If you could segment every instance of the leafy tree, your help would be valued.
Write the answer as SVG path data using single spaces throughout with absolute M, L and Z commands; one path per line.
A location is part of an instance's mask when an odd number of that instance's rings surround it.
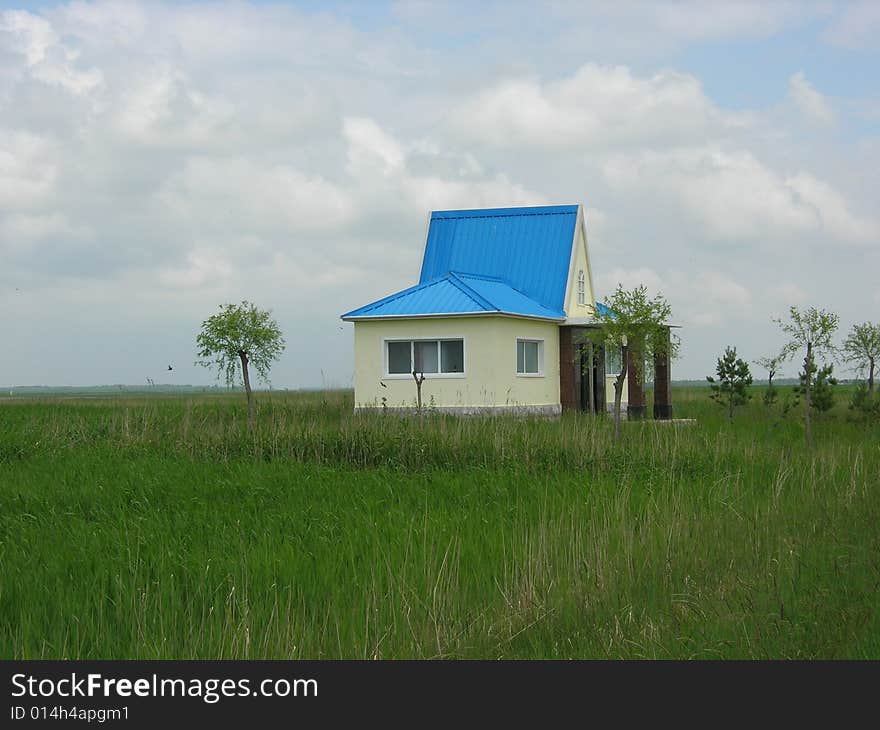
M 833 336 L 839 324 L 839 318 L 837 314 L 811 307 L 802 311 L 795 306 L 790 307 L 788 320 L 775 319 L 784 333 L 790 338 L 783 348 L 781 353 L 788 359 L 801 350 L 805 351 L 804 370 L 806 372 L 815 367 L 815 359 L 818 355 L 827 354 L 833 355 L 836 351 L 833 342 Z M 808 376 L 804 381 L 805 407 L 804 411 L 805 425 L 805 438 L 808 445 L 811 441 L 810 414 L 811 406 L 811 387 L 813 378 Z
M 753 382 L 748 363 L 737 357 L 737 350 L 728 346 L 725 350 L 724 355 L 718 359 L 716 368 L 717 380 L 711 376 L 706 376 L 712 390 L 711 398 L 721 405 L 726 405 L 728 409 L 728 418 L 732 423 L 735 406 L 745 404 L 751 396 L 747 393 L 747 389 Z
M 810 406 L 820 413 L 824 413 L 832 408 L 834 404 L 834 399 L 832 387 L 838 384 L 837 379 L 833 377 L 833 365 L 828 364 L 818 369 L 812 357 L 810 362 L 805 365 L 805 369 L 799 373 L 799 385 L 795 386 L 795 392 L 799 395 L 806 395 L 807 390 L 811 393 Z
M 843 360 L 850 363 L 860 372 L 867 372 L 868 378 L 868 391 L 873 393 L 874 385 L 874 376 L 877 363 L 880 358 L 880 326 L 868 322 L 854 325 L 843 344 Z
M 667 323 L 671 317 L 671 307 L 661 294 L 649 299 L 645 285 L 627 291 L 619 284 L 615 292 L 604 300 L 604 308 L 596 311 L 596 327 L 587 334 L 594 342 L 607 348 L 621 349 L 621 369 L 614 382 L 614 436 L 618 438 L 623 385 L 627 376 L 628 360 L 632 360 L 635 373 L 641 380 L 643 375 L 645 359 L 653 360 L 654 354 L 674 356 L 679 343 L 671 339 Z
M 754 361 L 754 363 L 768 372 L 767 388 L 763 396 L 763 402 L 768 407 L 772 407 L 778 398 L 778 390 L 773 384 L 773 379 L 778 373 L 786 357 L 781 353 L 774 356 L 763 357 Z
M 852 395 L 849 407 L 856 417 L 867 420 L 874 419 L 880 419 L 880 397 L 877 393 L 872 393 L 864 383 L 859 383 Z
M 285 347 L 285 342 L 278 324 L 272 319 L 270 311 L 260 310 L 251 302 L 243 301 L 239 304 L 225 304 L 220 306 L 220 311 L 204 321 L 196 341 L 199 359 L 195 364 L 207 367 L 216 367 L 219 375 L 223 375 L 229 386 L 239 379 L 243 382 L 247 396 L 249 424 L 253 426 L 255 413 L 253 393 L 250 385 L 249 364 L 253 366 L 262 381 L 268 383 L 270 365 L 279 358 Z

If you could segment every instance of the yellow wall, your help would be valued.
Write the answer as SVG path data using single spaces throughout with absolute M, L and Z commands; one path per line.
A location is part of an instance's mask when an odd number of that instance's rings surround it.
M 615 375 L 606 375 L 605 388 L 606 400 L 606 404 L 610 406 L 614 404 L 614 386 L 617 376 Z M 628 377 L 624 379 L 621 402 L 625 405 L 628 400 L 628 387 L 629 379 Z
M 565 311 L 568 317 L 572 318 L 593 317 L 592 304 L 595 300 L 592 288 L 592 281 L 589 263 L 587 255 L 587 244 L 585 231 L 580 214 L 575 232 L 574 265 L 570 267 L 570 277 L 567 302 L 566 300 Z M 585 279 L 585 304 L 578 305 L 578 274 L 580 270 L 584 271 Z
M 416 388 L 412 377 L 385 376 L 384 339 L 464 338 L 465 372 L 464 377 L 427 375 L 422 387 L 423 405 L 433 402 L 438 407 L 483 407 L 533 405 L 559 405 L 559 329 L 556 323 L 500 316 L 474 316 L 416 319 L 394 319 L 355 322 L 355 406 L 360 407 L 381 406 L 383 396 L 389 408 L 415 406 Z M 543 377 L 518 376 L 516 372 L 516 340 L 520 338 L 544 339 Z

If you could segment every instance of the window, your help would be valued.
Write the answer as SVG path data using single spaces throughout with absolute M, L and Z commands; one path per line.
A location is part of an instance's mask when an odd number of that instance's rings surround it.
M 517 339 L 517 375 L 530 375 L 539 376 L 543 375 L 543 340 L 533 340 Z
M 611 375 L 615 376 L 619 375 L 622 365 L 622 350 L 620 347 L 608 346 L 605 353 L 605 371 L 606 375 Z
M 413 371 L 419 373 L 441 375 L 464 374 L 464 339 L 445 339 L 443 340 L 403 340 L 386 342 L 386 369 L 388 375 L 411 375 Z
M 584 270 L 580 269 L 578 274 L 577 287 L 577 305 L 585 305 L 585 277 Z

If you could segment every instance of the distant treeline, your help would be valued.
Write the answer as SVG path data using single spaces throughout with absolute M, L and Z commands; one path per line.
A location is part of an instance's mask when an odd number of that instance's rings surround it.
M 176 394 L 197 393 L 224 392 L 230 389 L 216 385 L 206 386 L 164 384 L 148 385 L 130 385 L 114 384 L 112 385 L 84 386 L 52 386 L 48 385 L 26 386 L 10 386 L 0 387 L 0 396 L 81 395 L 106 395 L 122 393 L 172 393 Z
M 52 386 L 48 385 L 26 386 L 0 386 L 0 397 L 53 396 L 76 396 L 126 394 L 192 394 L 238 392 L 244 390 L 239 387 L 230 388 L 218 385 L 179 385 L 172 384 L 140 385 L 132 385 L 115 384 L 111 385 L 85 386 Z M 706 380 L 674 380 L 673 385 L 681 387 L 708 387 Z M 797 379 L 791 378 L 774 379 L 775 384 L 792 386 L 797 384 Z M 320 388 L 276 388 L 275 391 L 310 391 L 321 390 Z M 650 381 L 645 387 L 650 390 L 654 385 Z M 761 386 L 760 380 L 755 386 Z M 846 379 L 840 383 L 848 383 Z
M 237 392 L 243 392 L 243 387 L 228 387 L 224 385 L 179 385 L 173 384 L 135 385 L 113 384 L 111 385 L 83 386 L 56 386 L 46 385 L 24 386 L 0 386 L 0 397 L 53 396 L 75 396 L 127 394 L 195 394 Z M 285 392 L 289 390 L 298 391 L 321 390 L 317 388 L 288 389 L 284 388 L 274 388 L 269 390 Z

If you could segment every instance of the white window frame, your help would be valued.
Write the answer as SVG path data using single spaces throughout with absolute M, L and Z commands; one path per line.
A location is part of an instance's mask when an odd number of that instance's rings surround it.
M 515 341 L 514 352 L 514 369 L 517 377 L 526 378 L 541 378 L 545 377 L 545 340 L 542 338 L 526 337 L 517 337 Z M 538 373 L 520 373 L 518 370 L 518 350 L 520 342 L 529 343 L 538 343 Z
M 622 356 L 622 347 L 618 346 L 615 348 L 610 346 L 606 346 L 605 355 L 605 373 L 606 377 L 618 376 L 623 363 Z M 615 368 L 609 373 L 609 368 L 611 364 L 612 357 L 616 358 Z
M 389 373 L 388 348 L 388 343 L 395 342 L 410 342 L 410 368 L 413 364 L 414 352 L 413 342 L 436 342 L 438 347 L 438 370 L 441 366 L 442 358 L 440 343 L 444 341 L 461 341 L 463 353 L 463 371 L 459 373 L 424 373 L 425 379 L 460 379 L 466 377 L 467 369 L 467 345 L 465 336 L 444 336 L 440 337 L 388 337 L 382 339 L 382 346 L 383 379 L 396 380 L 412 379 L 412 372 L 406 373 Z
M 577 304 L 583 306 L 586 304 L 585 299 L 585 274 L 583 269 L 580 269 L 578 273 L 577 284 Z

